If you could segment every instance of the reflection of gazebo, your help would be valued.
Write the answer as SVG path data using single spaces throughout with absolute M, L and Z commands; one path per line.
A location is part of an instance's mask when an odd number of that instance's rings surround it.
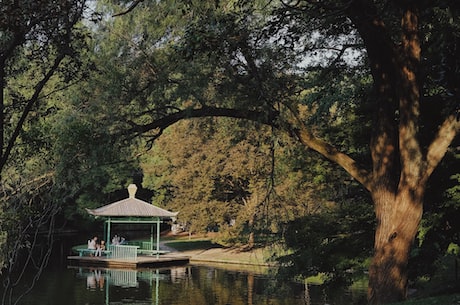
M 135 198 L 135 194 L 137 190 L 137 186 L 131 183 L 128 187 L 129 198 L 106 205 L 96 209 L 86 209 L 88 213 L 96 217 L 102 217 L 106 219 L 104 230 L 106 234 L 106 238 L 107 246 L 109 246 L 111 239 L 111 224 L 150 224 L 150 243 L 148 243 L 148 250 L 153 254 L 154 226 L 156 225 L 156 252 L 157 256 L 160 252 L 159 246 L 160 240 L 160 224 L 162 219 L 169 218 L 174 219 L 178 213 L 165 210 L 146 202 Z

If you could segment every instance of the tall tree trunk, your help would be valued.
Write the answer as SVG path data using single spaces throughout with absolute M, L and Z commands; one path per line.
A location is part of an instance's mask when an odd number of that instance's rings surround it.
M 427 178 L 425 161 L 418 141 L 418 120 L 420 109 L 420 95 L 417 74 L 420 57 L 420 43 L 418 37 L 418 10 L 413 2 L 401 2 L 402 13 L 401 20 L 401 41 L 397 44 L 389 34 L 385 24 L 370 1 L 357 0 L 352 8 L 353 18 L 366 46 L 374 82 L 376 116 L 371 146 L 373 164 L 371 185 L 369 189 L 374 202 L 377 224 L 374 246 L 374 255 L 369 273 L 368 299 L 370 304 L 380 304 L 404 300 L 406 296 L 408 276 L 407 267 L 410 250 L 419 225 L 423 210 L 423 196 Z
M 425 164 L 418 139 L 418 125 L 420 92 L 417 80 L 417 72 L 420 59 L 420 43 L 418 37 L 418 10 L 410 4 L 404 10 L 401 21 L 402 35 L 400 48 L 396 47 L 392 57 L 396 63 L 393 67 L 393 79 L 386 93 L 389 101 L 393 95 L 398 106 L 399 118 L 387 111 L 382 113 L 384 118 L 377 121 L 386 125 L 385 120 L 399 121 L 396 136 L 389 141 L 394 145 L 393 164 L 389 166 L 385 163 L 385 155 L 380 152 L 379 140 L 386 137 L 384 130 L 389 128 L 377 130 L 376 137 L 372 148 L 376 183 L 372 192 L 377 220 L 374 248 L 374 256 L 369 272 L 369 279 L 368 298 L 370 304 L 381 304 L 404 300 L 406 296 L 408 278 L 407 267 L 411 247 L 419 226 L 423 210 L 423 195 L 427 178 Z M 386 85 L 384 76 L 381 72 L 376 84 Z M 390 188 L 385 188 L 382 177 L 390 177 Z M 395 192 L 391 192 L 391 186 L 397 186 Z
M 368 299 L 370 304 L 382 304 L 399 301 L 406 298 L 407 284 L 407 265 L 409 257 L 410 249 L 415 238 L 422 214 L 422 200 L 420 196 L 411 196 L 411 192 L 405 190 L 395 195 L 386 191 L 377 190 L 372 194 L 374 200 L 377 219 L 377 226 L 375 235 L 374 252 L 374 256 L 369 271 Z

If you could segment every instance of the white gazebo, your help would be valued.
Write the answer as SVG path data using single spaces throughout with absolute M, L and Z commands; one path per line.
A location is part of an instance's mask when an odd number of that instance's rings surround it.
M 94 209 L 86 209 L 88 213 L 96 217 L 100 217 L 105 218 L 104 230 L 106 234 L 106 242 L 108 247 L 111 242 L 111 224 L 150 224 L 150 242 L 147 249 L 150 253 L 154 253 L 158 256 L 160 252 L 160 225 L 163 219 L 173 219 L 173 221 L 179 212 L 171 212 L 139 199 L 135 198 L 137 187 L 134 183 L 128 186 L 128 190 L 129 198 L 122 200 Z M 156 250 L 153 249 L 154 239 L 154 226 L 156 226 Z

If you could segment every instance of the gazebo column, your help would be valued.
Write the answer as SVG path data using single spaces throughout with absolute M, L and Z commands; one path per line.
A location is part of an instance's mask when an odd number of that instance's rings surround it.
M 107 222 L 105 221 L 104 220 L 103 231 L 102 239 L 105 240 L 105 239 L 107 235 Z
M 156 253 L 157 258 L 159 258 L 160 244 L 160 219 L 161 218 L 157 217 L 157 236 L 156 245 L 157 255 Z
M 111 232 L 111 219 L 110 216 L 106 222 L 107 226 L 107 232 L 106 241 L 107 249 L 108 247 L 111 243 L 111 238 L 110 240 Z
M 152 222 L 150 225 L 150 245 L 149 250 L 151 250 L 152 252 L 153 248 L 154 234 L 154 225 Z

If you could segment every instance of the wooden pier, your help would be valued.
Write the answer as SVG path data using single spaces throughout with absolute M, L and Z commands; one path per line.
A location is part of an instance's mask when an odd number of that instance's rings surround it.
M 152 256 L 144 256 L 140 255 L 135 258 L 115 258 L 103 256 L 68 256 L 67 259 L 70 266 L 98 267 L 109 268 L 126 268 L 130 269 L 143 268 L 147 268 L 151 267 L 155 268 L 177 266 L 188 264 L 191 258 L 187 256 L 167 255 L 162 255 L 158 257 Z

